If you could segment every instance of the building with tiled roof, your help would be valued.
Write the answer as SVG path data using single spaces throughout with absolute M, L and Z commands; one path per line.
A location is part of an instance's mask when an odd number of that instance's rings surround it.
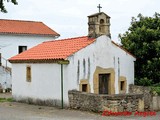
M 111 39 L 104 35 L 103 36 L 96 38 L 83 37 L 71 38 L 60 40 L 44 42 L 18 55 L 12 57 L 8 60 L 12 63 L 13 79 L 14 85 L 12 85 L 14 98 L 18 100 L 20 95 L 21 97 L 23 94 L 23 99 L 33 98 L 33 101 L 37 99 L 47 100 L 48 99 L 53 99 L 53 102 L 58 102 L 61 98 L 60 86 L 61 82 L 62 71 L 63 69 L 63 74 L 64 82 L 63 80 L 64 88 L 64 100 L 67 105 L 68 101 L 68 90 L 75 89 L 82 91 L 90 92 L 95 93 L 103 93 L 108 94 L 127 93 L 128 91 L 127 85 L 134 83 L 134 65 L 135 57 L 126 51 L 110 40 Z M 98 87 L 99 85 L 97 79 L 100 74 L 105 74 L 100 77 L 106 76 L 106 80 L 110 83 L 106 83 L 106 88 L 111 88 L 104 91 Z M 122 90 L 118 86 L 121 81 L 124 82 Z M 28 88 L 28 84 L 30 84 L 30 89 Z M 21 87 L 18 88 L 17 86 L 23 86 Z M 18 90 L 21 89 L 21 91 Z
M 57 32 L 46 25 L 42 22 L 32 21 L 16 20 L 0 19 L 0 84 L 7 84 L 6 81 L 11 81 L 10 80 L 11 76 L 10 75 L 10 71 L 11 65 L 8 61 L 8 57 L 9 58 L 18 54 L 26 50 L 30 49 L 30 48 L 39 44 L 45 41 L 52 40 L 53 40 L 59 37 L 60 36 Z M 4 73 L 5 70 L 7 70 L 7 73 Z M 7 80 L 6 79 L 6 75 L 7 77 L 8 75 Z M 9 71 L 9 75 L 8 73 Z
M 134 56 L 118 45 L 110 39 L 109 25 L 109 18 L 105 16 L 107 15 L 102 13 L 103 14 L 96 14 L 96 16 L 89 17 L 89 35 L 81 37 L 71 38 L 53 41 L 44 42 L 18 55 L 12 57 L 8 60 L 12 63 L 12 78 L 13 83 L 12 88 L 12 93 L 15 100 L 20 101 L 26 101 L 37 104 L 40 102 L 46 104 L 48 103 L 49 105 L 58 106 L 68 105 L 68 90 L 76 90 L 90 93 L 101 94 L 111 94 L 128 93 L 128 88 L 129 84 L 134 84 L 134 62 L 136 59 Z

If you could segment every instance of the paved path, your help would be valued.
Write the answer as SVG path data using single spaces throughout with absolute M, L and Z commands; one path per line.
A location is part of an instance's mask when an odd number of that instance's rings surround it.
M 75 110 L 58 109 L 53 107 L 39 106 L 26 104 L 22 103 L 12 102 L 0 102 L 0 120 L 160 120 L 160 112 L 157 112 L 157 115 L 153 117 L 135 117 L 134 115 L 127 117 L 123 116 L 116 117 L 114 116 L 108 117 L 93 113 Z M 5 97 L 11 97 L 11 95 L 9 94 L 0 94 L 0 98 Z
M 79 111 L 77 110 L 65 110 L 59 109 L 52 107 L 48 107 L 32 105 L 28 105 L 28 104 L 12 102 L 13 103 L 7 102 L 3 102 L 5 103 L 0 103 L 0 120 L 160 120 L 160 116 L 159 112 L 155 117 L 137 117 L 133 116 L 127 117 L 113 117 L 115 116 L 109 117 L 104 117 L 100 115 L 92 113 Z

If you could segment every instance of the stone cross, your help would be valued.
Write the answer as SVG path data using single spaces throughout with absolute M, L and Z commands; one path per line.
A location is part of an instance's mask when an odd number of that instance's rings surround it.
M 102 12 L 100 11 L 102 7 L 101 7 L 99 3 L 99 6 L 96 7 L 99 9 L 99 13 Z

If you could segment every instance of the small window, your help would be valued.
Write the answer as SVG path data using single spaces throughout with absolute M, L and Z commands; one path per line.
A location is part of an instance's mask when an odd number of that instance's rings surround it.
M 23 52 L 27 50 L 27 46 L 19 46 L 18 49 L 19 53 Z
M 125 81 L 121 81 L 120 84 L 120 89 L 122 92 L 125 88 Z
M 122 94 L 126 93 L 127 87 L 127 82 L 126 77 L 122 76 L 119 77 L 119 83 L 118 81 L 119 87 L 119 93 Z
M 31 66 L 27 66 L 26 69 L 26 80 L 27 82 L 31 82 Z
M 82 92 L 87 92 L 87 84 L 82 84 Z

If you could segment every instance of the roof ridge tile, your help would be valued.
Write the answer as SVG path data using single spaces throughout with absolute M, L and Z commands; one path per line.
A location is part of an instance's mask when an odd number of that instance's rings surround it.
M 81 37 L 75 37 L 71 38 L 59 39 L 55 40 L 45 41 L 42 43 L 54 42 L 67 40 L 71 40 L 76 39 L 88 37 L 89 36 L 83 36 Z
M 11 19 L 0 19 L 1 20 L 8 21 L 12 21 L 25 22 L 33 22 L 40 23 L 44 23 L 40 21 L 25 20 L 21 20 Z

